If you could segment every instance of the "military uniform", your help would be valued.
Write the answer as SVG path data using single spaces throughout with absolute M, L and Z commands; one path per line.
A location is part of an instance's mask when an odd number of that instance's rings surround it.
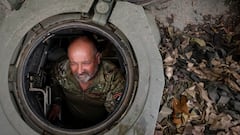
M 59 85 L 63 86 L 63 97 L 67 107 L 69 111 L 76 119 L 90 121 L 99 121 L 106 117 L 106 113 L 111 113 L 117 105 L 117 103 L 120 99 L 124 89 L 125 85 L 125 80 L 121 73 L 114 64 L 108 61 L 102 61 L 99 65 L 98 70 L 96 74 L 92 80 L 92 84 L 90 86 L 87 90 L 83 91 L 71 71 L 69 66 L 69 62 L 70 61 L 66 60 L 61 62 L 56 66 L 54 71 L 55 81 L 57 81 Z

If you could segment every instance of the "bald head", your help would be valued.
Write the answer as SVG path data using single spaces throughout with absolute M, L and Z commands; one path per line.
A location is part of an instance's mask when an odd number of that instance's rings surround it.
M 70 54 L 81 51 L 92 54 L 93 55 L 95 55 L 97 52 L 97 50 L 93 42 L 94 41 L 91 41 L 87 36 L 84 36 L 80 37 L 76 39 L 69 45 L 68 50 L 68 57 L 69 55 Z
M 71 43 L 68 48 L 68 55 L 70 67 L 73 74 L 75 75 L 76 79 L 83 83 L 88 81 L 92 78 L 93 78 L 98 69 L 98 65 L 100 62 L 100 54 L 98 53 L 96 48 L 93 42 L 88 37 L 84 36 L 79 38 L 78 38 Z

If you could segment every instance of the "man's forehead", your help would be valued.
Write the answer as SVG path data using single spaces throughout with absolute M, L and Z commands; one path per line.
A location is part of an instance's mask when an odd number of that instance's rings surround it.
M 97 51 L 96 50 L 90 43 L 84 42 L 78 42 L 76 43 L 71 45 L 68 49 L 68 54 L 69 56 L 80 55 L 88 56 L 90 57 L 94 55 L 94 53 L 95 55 Z
M 87 62 L 92 61 L 96 58 L 92 57 L 69 57 L 69 61 L 72 62 Z
M 75 48 L 85 48 L 93 50 L 97 49 L 96 48 L 93 42 L 94 41 L 92 41 L 86 37 L 83 37 L 75 39 L 71 44 L 70 42 L 70 44 L 68 48 L 68 49 Z

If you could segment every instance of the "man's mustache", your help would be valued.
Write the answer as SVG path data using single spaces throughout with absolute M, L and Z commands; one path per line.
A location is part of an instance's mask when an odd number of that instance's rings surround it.
M 86 72 L 84 72 L 80 74 L 75 74 L 78 76 L 85 76 L 90 74 Z

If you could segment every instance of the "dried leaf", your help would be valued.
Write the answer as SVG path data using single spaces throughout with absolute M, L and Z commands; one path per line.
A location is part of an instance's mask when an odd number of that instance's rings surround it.
M 188 114 L 184 113 L 182 113 L 182 118 L 181 119 L 183 124 L 185 125 L 187 122 L 189 118 L 189 114 L 190 116 L 189 112 Z
M 191 123 L 187 123 L 185 126 L 183 133 L 183 135 L 191 135 L 192 134 L 193 126 L 192 127 Z
M 215 73 L 207 69 L 201 69 L 193 66 L 193 63 L 189 62 L 188 61 L 188 66 L 187 71 L 193 72 L 196 73 L 197 76 L 202 79 L 205 79 L 213 81 L 217 80 L 222 76 L 220 75 Z
M 209 103 L 212 103 L 212 100 L 209 99 L 207 91 L 204 89 L 204 83 L 201 82 L 196 84 L 197 87 L 200 91 L 200 93 L 203 99 Z
M 240 133 L 240 125 L 236 126 L 230 128 L 233 134 L 234 135 L 239 135 Z
M 239 64 L 236 62 L 232 62 L 229 67 L 229 69 L 234 70 L 239 70 L 240 68 L 240 64 Z
M 231 87 L 229 88 L 233 88 L 232 89 L 237 91 L 240 92 L 240 87 L 233 81 L 228 78 L 225 78 L 225 82 Z
M 202 72 L 203 73 L 199 74 L 199 77 L 203 79 L 207 79 L 208 80 L 213 81 L 217 80 L 222 77 L 221 74 L 217 74 L 214 72 L 210 70 L 207 69 L 203 70 L 205 69 L 201 70 Z
M 204 84 L 202 83 L 197 83 L 196 85 L 199 90 L 201 96 L 207 103 L 206 102 L 207 107 L 205 112 L 205 116 L 204 117 L 206 118 L 204 118 L 207 122 L 209 120 L 209 116 L 213 113 L 215 114 L 216 113 L 214 109 L 212 104 L 213 102 L 213 101 L 209 99 L 207 91 L 204 89 Z
M 178 49 L 176 47 L 172 52 L 172 56 L 176 59 L 177 58 L 179 54 L 178 53 Z
M 218 80 L 221 76 L 221 74 L 218 74 L 206 68 L 205 67 L 205 62 L 200 63 L 200 67 L 199 65 L 200 68 L 196 67 L 194 67 L 194 64 L 190 62 L 188 62 L 188 66 L 187 71 L 188 71 L 196 73 L 196 75 L 202 79 L 205 79 L 213 81 Z
M 187 64 L 188 62 L 187 66 L 189 70 L 189 71 L 193 71 L 192 70 L 194 66 L 194 64 L 188 61 Z
M 232 55 L 228 56 L 226 58 L 226 64 L 230 64 L 232 61 Z
M 240 76 L 237 72 L 233 71 L 231 71 L 231 73 L 236 80 L 240 80 Z
M 168 33 L 171 39 L 172 37 L 173 39 L 174 33 L 174 28 L 172 27 L 167 27 Z
M 189 88 L 184 91 L 191 96 L 191 97 L 195 99 L 196 93 L 195 88 L 197 87 L 194 85 Z
M 169 80 L 172 78 L 173 74 L 173 67 L 171 66 L 167 66 L 165 72 L 165 73 Z
M 227 104 L 230 99 L 230 97 L 226 96 L 221 96 L 219 100 L 218 99 L 218 104 L 223 104 L 223 105 Z
M 190 59 L 192 55 L 192 51 L 191 51 L 187 53 L 185 53 L 185 54 L 188 60 L 189 59 Z
M 201 122 L 202 120 L 202 111 L 201 113 L 199 109 L 196 105 L 195 107 L 190 109 L 191 110 L 190 113 L 189 121 L 193 121 L 198 122 L 196 121 Z
M 222 114 L 218 115 L 214 118 L 212 119 L 214 119 L 212 123 L 208 123 L 211 124 L 210 127 L 211 130 L 215 130 L 224 129 L 227 131 L 229 130 L 229 128 L 233 126 L 232 121 L 231 123 L 232 117 L 229 115 L 228 115 L 221 113 Z
M 205 47 L 206 45 L 205 41 L 203 39 L 197 38 L 191 38 L 191 42 L 192 42 L 196 43 L 202 47 Z
M 172 109 L 169 108 L 166 103 L 165 103 L 161 109 L 161 110 L 158 115 L 158 122 L 161 122 L 164 117 L 165 119 L 168 115 L 172 114 L 173 110 L 172 112 Z
M 183 122 L 180 115 L 179 118 L 178 117 L 173 117 L 173 123 L 176 125 L 177 128 L 181 127 Z M 181 115 L 181 114 L 180 114 Z
M 190 62 L 188 62 L 187 67 L 188 65 L 187 71 L 193 72 L 197 74 L 197 75 L 201 75 L 202 77 L 203 73 L 200 71 L 202 70 L 200 70 L 195 67 L 194 68 L 194 64 Z
M 194 105 L 196 105 L 195 102 L 191 101 L 193 100 L 188 100 L 187 105 L 189 109 L 191 109 L 197 106 Z
M 187 103 L 188 100 L 186 96 L 182 95 L 181 96 L 179 101 L 177 98 L 173 98 L 172 102 L 173 110 L 173 124 L 174 122 L 176 126 L 179 127 L 183 124 L 185 124 L 186 123 L 189 116 L 189 112 L 188 108 Z
M 181 49 L 183 50 L 189 45 L 190 37 L 184 36 L 183 37 L 184 39 L 182 43 L 181 44 Z
M 205 127 L 205 125 L 196 125 L 198 126 L 194 126 L 194 128 L 192 132 L 193 135 L 204 135 Z
M 229 132 L 227 133 L 223 131 L 220 131 L 219 133 L 218 131 L 216 135 L 231 135 Z
M 218 60 L 214 58 L 211 60 L 211 64 L 215 66 L 217 66 L 221 65 L 221 61 Z
M 206 67 L 206 65 L 207 61 L 203 60 L 202 61 L 199 65 L 200 70 L 201 69 L 205 69 Z
M 209 115 L 208 124 L 210 124 L 214 123 L 217 118 L 218 117 L 216 113 L 212 113 Z
M 234 31 L 236 25 L 240 26 L 239 23 L 239 19 L 235 22 L 231 19 L 222 16 L 216 20 L 217 24 L 191 25 L 185 29 L 183 33 L 176 33 L 173 27 L 164 27 L 163 31 L 166 33 L 161 35 L 170 35 L 168 36 L 163 36 L 161 52 L 165 57 L 164 62 L 165 72 L 168 71 L 168 77 L 166 72 L 167 85 L 165 86 L 163 98 L 164 104 L 172 104 L 173 109 L 172 118 L 166 116 L 161 122 L 161 134 L 191 134 L 196 135 L 213 134 L 240 135 L 240 106 L 240 80 L 240 70 L 239 55 L 240 47 L 239 32 Z M 186 107 L 181 106 L 181 102 L 185 98 L 171 98 L 176 97 L 180 95 L 185 95 L 187 100 Z M 214 87 L 207 87 L 212 83 L 214 83 Z M 209 127 L 215 131 L 210 131 Z M 174 106 L 175 101 L 178 105 Z M 172 69 L 167 69 L 168 67 L 172 67 Z M 201 81 L 205 83 L 196 83 Z M 206 89 L 204 85 L 207 85 Z M 181 108 L 187 108 L 187 110 Z
M 164 65 L 171 66 L 175 64 L 176 63 L 176 59 L 178 56 L 178 50 L 176 49 L 172 50 L 171 52 L 167 52 L 165 56 L 164 63 Z
M 174 58 L 169 54 L 167 54 L 164 60 L 164 64 L 167 65 L 173 65 L 174 62 Z
M 164 131 L 155 130 L 154 135 L 164 135 L 163 132 Z
M 211 71 L 219 77 L 221 76 L 219 75 L 222 75 L 225 71 L 223 70 L 227 70 L 223 67 L 213 67 Z
M 232 35 L 233 37 L 232 33 L 230 33 L 225 36 L 227 43 L 230 43 L 232 39 Z

